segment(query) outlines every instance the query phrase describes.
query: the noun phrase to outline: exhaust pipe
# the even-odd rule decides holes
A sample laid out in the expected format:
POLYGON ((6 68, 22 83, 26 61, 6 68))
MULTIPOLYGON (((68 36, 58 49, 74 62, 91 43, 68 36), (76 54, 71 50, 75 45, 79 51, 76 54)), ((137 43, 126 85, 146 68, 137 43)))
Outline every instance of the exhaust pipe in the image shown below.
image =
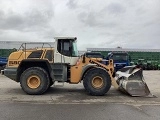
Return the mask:
POLYGON ((127 93, 132 96, 141 96, 154 97, 156 96, 152 95, 144 79, 143 75, 143 71, 142 69, 137 67, 138 66, 129 66, 125 67, 116 72, 116 76, 115 79, 119 87, 119 90, 123 92, 127 93))

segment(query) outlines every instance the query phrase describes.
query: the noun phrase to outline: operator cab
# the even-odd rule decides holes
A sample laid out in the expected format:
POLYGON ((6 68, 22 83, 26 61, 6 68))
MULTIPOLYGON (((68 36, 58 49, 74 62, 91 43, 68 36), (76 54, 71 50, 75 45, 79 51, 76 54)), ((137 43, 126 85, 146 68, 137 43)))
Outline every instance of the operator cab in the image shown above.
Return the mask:
POLYGON ((77 38, 75 37, 56 37, 55 40, 55 45, 54 49, 55 47, 54 56, 55 56, 54 59, 54 63, 65 63, 71 65, 75 65, 78 59, 79 59, 78 55, 77 44, 76 42, 77 38))

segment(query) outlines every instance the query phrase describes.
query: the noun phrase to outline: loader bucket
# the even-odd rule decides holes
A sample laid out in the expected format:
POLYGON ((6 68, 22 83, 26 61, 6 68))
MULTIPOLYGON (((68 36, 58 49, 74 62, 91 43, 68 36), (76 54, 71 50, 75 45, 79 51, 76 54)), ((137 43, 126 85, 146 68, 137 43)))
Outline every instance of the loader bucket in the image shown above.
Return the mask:
POLYGON ((144 79, 143 74, 143 70, 140 68, 135 67, 137 66, 127 66, 129 67, 125 67, 116 72, 116 76, 115 79, 119 87, 119 90, 123 92, 127 93, 132 96, 147 96, 152 97, 153 95, 151 94, 149 89, 144 79))

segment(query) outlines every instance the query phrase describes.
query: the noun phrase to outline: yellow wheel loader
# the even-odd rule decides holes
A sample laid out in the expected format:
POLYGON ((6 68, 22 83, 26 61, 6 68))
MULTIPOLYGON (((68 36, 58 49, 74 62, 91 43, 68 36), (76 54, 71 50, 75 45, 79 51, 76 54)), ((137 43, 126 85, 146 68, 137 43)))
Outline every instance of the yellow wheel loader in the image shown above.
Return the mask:
POLYGON ((54 44, 54 48, 50 47, 43 47, 44 43, 41 48, 26 49, 27 43, 23 44, 21 48, 23 48, 15 52, 11 53, 8 59, 8 62, 5 69, 1 71, 4 75, 13 80, 20 83, 23 90, 28 94, 33 95, 37 95, 45 93, 50 86, 54 84, 55 81, 62 82, 66 82, 72 84, 77 84, 83 82, 84 87, 88 94, 98 96, 106 94, 109 90, 112 84, 116 89, 126 92, 132 96, 149 96, 150 92, 143 78, 142 74, 141 69, 133 67, 128 68, 124 68, 122 71, 118 71, 115 78, 113 78, 114 69, 113 60, 109 60, 107 65, 101 64, 102 58, 89 58, 84 55, 80 57, 78 56, 77 43, 76 45, 77 37, 56 37, 54 44))

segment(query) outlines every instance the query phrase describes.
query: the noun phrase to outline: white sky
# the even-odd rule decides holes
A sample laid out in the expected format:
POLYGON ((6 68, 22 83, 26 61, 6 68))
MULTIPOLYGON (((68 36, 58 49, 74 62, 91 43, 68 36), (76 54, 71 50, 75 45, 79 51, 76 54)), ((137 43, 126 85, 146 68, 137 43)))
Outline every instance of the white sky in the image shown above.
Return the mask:
POLYGON ((78 46, 79 50, 84 50, 91 47, 106 48, 114 48, 120 45, 122 48, 155 49, 160 49, 160 0, 0 0, 0 41, 45 41, 50 42, 54 41, 53 37, 60 36, 72 36, 78 38, 78 46))

